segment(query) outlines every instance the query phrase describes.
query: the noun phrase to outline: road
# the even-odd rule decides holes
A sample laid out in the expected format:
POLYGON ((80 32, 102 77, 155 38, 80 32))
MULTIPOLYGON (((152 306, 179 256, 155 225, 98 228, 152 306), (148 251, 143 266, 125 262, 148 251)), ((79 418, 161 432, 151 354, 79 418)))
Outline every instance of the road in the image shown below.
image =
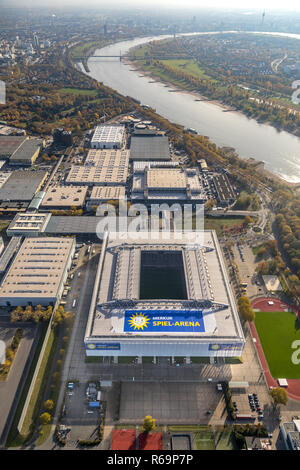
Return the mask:
MULTIPOLYGON (((38 338, 38 327, 34 325, 30 326, 27 324, 23 331, 23 336, 15 357, 7 379, 5 382, 0 382, 0 448, 4 446, 11 423, 21 394, 27 376, 38 338)), ((0 327, 12 327, 12 323, 7 323, 0 320, 0 327)), ((22 324, 13 325, 14 328, 21 327, 22 324)))

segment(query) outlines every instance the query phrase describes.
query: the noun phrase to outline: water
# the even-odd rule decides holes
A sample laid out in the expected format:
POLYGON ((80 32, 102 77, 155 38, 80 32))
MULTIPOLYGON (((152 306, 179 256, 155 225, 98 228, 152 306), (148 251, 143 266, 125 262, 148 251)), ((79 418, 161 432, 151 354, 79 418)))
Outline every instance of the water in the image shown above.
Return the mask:
MULTIPOLYGON (((184 92, 176 92, 170 93, 162 83, 149 83, 150 79, 131 69, 131 67, 113 58, 90 58, 87 63, 90 70, 89 75, 125 96, 130 96, 156 109, 157 113, 171 121, 182 125, 188 128, 194 128, 201 134, 207 136, 220 147, 224 146, 233 147, 243 159, 252 157, 258 160, 264 160, 266 168, 289 182, 300 182, 300 139, 284 131, 279 131, 266 124, 261 124, 237 112, 224 112, 224 108, 216 103, 208 102, 196 102, 194 96, 184 92)), ((113 55, 126 54, 130 48, 140 45, 155 39, 162 39, 167 36, 140 38, 111 45, 95 51, 95 55, 113 55)), ((300 35, 285 34, 285 36, 300 39, 300 35)))

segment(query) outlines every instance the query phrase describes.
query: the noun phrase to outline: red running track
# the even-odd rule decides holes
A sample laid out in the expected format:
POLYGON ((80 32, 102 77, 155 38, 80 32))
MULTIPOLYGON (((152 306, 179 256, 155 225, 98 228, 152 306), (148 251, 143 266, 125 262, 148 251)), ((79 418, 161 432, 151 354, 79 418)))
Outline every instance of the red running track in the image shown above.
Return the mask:
MULTIPOLYGON (((261 297, 253 301, 251 305, 253 309, 257 309, 264 312, 266 311, 275 312, 288 310, 293 311, 297 314, 298 318, 300 318, 300 312, 298 307, 283 302, 279 299, 272 297, 273 298, 261 297), (275 303, 271 305, 267 303, 271 301, 275 303)), ((260 340, 254 323, 250 323, 250 328, 253 336, 256 340, 255 344, 260 360, 267 382, 268 386, 271 387, 271 386, 275 387, 279 386, 277 380, 273 378, 270 372, 268 364, 266 360, 260 340)), ((289 398, 300 401, 300 379, 287 379, 288 384, 287 391, 289 398)))

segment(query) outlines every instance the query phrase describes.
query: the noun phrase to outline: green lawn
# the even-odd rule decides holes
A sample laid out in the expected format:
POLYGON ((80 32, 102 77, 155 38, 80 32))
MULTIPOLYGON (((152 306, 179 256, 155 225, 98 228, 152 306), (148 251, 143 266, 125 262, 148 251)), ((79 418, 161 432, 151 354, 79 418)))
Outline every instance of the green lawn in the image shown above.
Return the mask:
POLYGON ((216 450, 237 450, 237 447, 234 435, 232 431, 232 428, 225 428, 225 429, 217 431, 216 434, 216 450))
POLYGON ((193 60, 191 59, 187 59, 189 60, 162 60, 163 63, 176 69, 184 72, 197 78, 210 78, 205 73, 204 69, 203 69, 193 60))
POLYGON ((300 366, 292 363, 292 354, 297 349, 292 349, 292 343, 296 340, 300 340, 300 323, 295 314, 290 312, 256 312, 255 325, 261 341, 265 356, 269 366, 271 374, 275 378, 300 379, 300 366))
POLYGON ((88 89, 70 88, 62 88, 58 91, 63 95, 68 94, 85 95, 89 95, 96 96, 97 94, 97 90, 92 89, 88 89))
POLYGON ((199 450, 215 450, 215 444, 213 432, 209 426, 202 426, 198 431, 194 433, 194 444, 196 449, 199 450))
POLYGON ((211 217, 205 216, 204 222, 204 226, 205 230, 215 230, 217 234, 217 236, 221 236, 223 232, 224 228, 230 228, 236 225, 240 225, 244 222, 244 218, 238 217, 211 217))

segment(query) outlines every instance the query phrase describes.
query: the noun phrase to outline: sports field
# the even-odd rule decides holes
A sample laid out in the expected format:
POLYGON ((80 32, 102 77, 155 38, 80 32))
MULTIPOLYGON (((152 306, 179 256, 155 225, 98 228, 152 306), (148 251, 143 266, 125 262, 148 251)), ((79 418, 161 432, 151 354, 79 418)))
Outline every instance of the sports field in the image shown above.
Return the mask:
POLYGON ((300 379, 300 365, 292 363, 292 355, 299 347, 293 350, 292 345, 295 340, 300 340, 300 322, 295 313, 282 311, 280 312, 267 312, 256 312, 255 326, 272 376, 275 378, 300 379))

